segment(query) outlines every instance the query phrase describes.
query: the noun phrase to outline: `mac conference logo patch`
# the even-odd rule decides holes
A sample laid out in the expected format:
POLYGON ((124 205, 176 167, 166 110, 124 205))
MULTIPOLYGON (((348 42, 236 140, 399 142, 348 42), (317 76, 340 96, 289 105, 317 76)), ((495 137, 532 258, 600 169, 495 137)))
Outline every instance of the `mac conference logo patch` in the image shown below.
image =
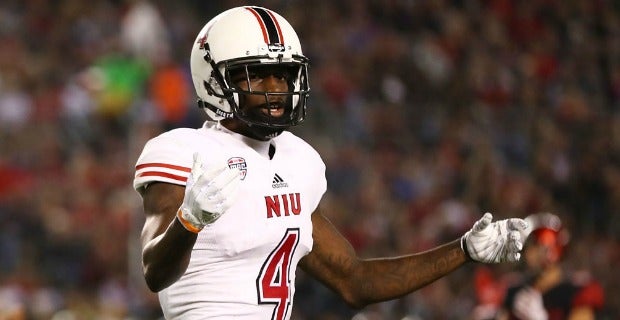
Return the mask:
POLYGON ((239 170, 241 178, 241 180, 244 180, 247 174, 247 164, 245 159, 241 157, 233 157, 229 159, 228 160, 228 167, 231 169, 235 169, 235 168, 239 170))

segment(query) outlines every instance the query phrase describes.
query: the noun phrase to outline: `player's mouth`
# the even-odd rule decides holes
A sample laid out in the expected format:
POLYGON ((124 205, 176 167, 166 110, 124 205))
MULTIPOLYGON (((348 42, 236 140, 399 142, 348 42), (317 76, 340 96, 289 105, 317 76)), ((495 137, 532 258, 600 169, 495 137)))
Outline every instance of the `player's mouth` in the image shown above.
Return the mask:
POLYGON ((266 116, 271 117, 280 117, 284 114, 285 110, 284 106, 280 103, 271 103, 273 104, 266 105, 261 107, 260 109, 262 113, 266 116))

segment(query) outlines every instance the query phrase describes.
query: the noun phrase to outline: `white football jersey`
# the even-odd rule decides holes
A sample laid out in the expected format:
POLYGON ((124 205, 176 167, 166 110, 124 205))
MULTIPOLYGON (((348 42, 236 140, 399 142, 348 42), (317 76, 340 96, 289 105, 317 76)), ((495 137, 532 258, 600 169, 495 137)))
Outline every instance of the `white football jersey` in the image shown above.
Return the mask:
POLYGON ((268 142, 256 141, 232 132, 209 120, 199 129, 175 129, 162 134, 147 142, 137 162, 133 188, 138 190, 155 181, 184 185, 190 172, 195 152, 201 152, 206 167, 224 162, 230 167, 238 168, 242 179, 237 200, 216 222, 204 228, 199 234, 186 272, 179 280, 159 293, 160 302, 166 319, 289 319, 292 311, 296 268, 300 259, 311 251, 313 245, 311 215, 326 190, 325 165, 317 152, 306 142, 287 131, 268 142), (276 148, 272 160, 268 155, 269 144, 276 148))

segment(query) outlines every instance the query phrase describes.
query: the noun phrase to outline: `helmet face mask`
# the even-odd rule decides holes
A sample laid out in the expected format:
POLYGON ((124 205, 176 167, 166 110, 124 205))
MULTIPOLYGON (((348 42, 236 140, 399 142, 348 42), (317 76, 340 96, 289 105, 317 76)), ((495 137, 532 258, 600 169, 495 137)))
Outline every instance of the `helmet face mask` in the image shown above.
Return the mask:
POLYGON ((305 117, 305 106, 308 95, 307 72, 307 64, 299 63, 281 63, 275 64, 253 63, 242 63, 225 68, 225 81, 231 85, 223 91, 229 96, 234 97, 230 103, 235 116, 248 124, 283 129, 301 123, 305 117), (253 85, 258 79, 262 79, 268 76, 272 76, 287 81, 287 91, 282 92, 270 91, 262 91, 253 85), (283 115, 276 116, 269 112, 261 112, 260 107, 268 108, 272 106, 285 109, 283 115), (259 107, 246 105, 250 96, 260 97, 259 107), (238 84, 245 83, 244 87, 238 84))
POLYGON ((284 129, 301 123, 305 117, 307 99, 310 91, 308 79, 308 60, 302 53, 298 37, 289 23, 275 12, 259 7, 239 7, 225 11, 207 23, 200 32, 192 49, 190 65, 193 81, 199 100, 199 106, 204 108, 210 120, 216 121, 235 117, 250 126, 265 127, 270 132, 276 130, 280 132, 284 129), (288 90, 281 92, 261 91, 251 86, 253 77, 265 76, 265 72, 287 80, 288 90), (263 108, 246 105, 248 100, 256 101, 259 96, 263 101, 263 108), (284 113, 274 116, 268 106, 284 108, 284 113))

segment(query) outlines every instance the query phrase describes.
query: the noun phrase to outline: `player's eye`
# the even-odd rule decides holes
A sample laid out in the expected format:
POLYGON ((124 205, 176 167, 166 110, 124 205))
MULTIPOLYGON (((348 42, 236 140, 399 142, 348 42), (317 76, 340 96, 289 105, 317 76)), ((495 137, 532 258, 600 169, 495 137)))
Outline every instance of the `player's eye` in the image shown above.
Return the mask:
POLYGON ((248 67, 248 72, 250 76, 250 79, 264 79, 271 76, 276 78, 280 80, 286 80, 290 79, 289 69, 285 66, 279 65, 262 65, 260 66, 254 66, 248 67))
POLYGON ((256 81, 262 79, 264 76, 256 72, 248 71, 248 77, 250 81, 256 81))
POLYGON ((275 71, 271 72, 271 75, 280 80, 287 80, 291 77, 290 76, 286 71, 282 70, 273 70, 275 71))
POLYGON ((237 83, 246 81, 246 75, 245 70, 241 69, 233 69, 235 70, 230 70, 230 79, 232 83, 237 83))

